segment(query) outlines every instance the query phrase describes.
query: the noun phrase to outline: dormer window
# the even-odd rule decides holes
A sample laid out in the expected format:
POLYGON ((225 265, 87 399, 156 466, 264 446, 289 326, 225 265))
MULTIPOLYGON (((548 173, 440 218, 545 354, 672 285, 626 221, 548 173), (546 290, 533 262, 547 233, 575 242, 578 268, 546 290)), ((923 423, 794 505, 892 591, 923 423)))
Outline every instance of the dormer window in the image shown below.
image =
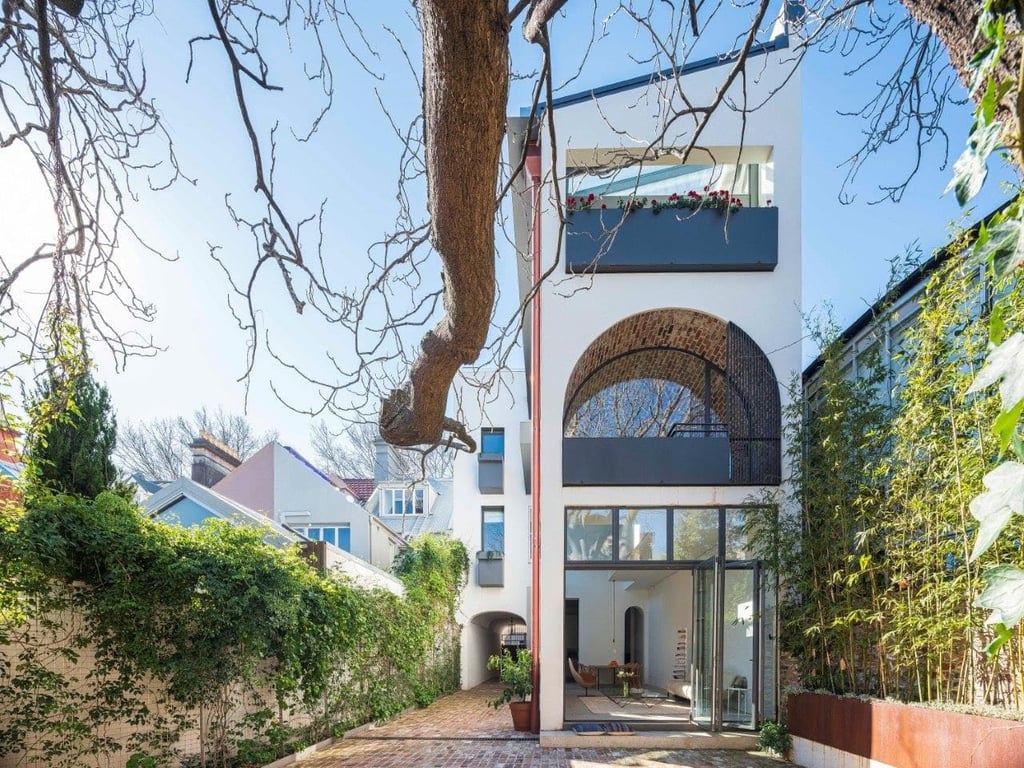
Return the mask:
POLYGON ((382 502, 380 511, 381 515, 423 515, 426 510, 426 489, 422 487, 402 487, 398 488, 382 488, 382 502))

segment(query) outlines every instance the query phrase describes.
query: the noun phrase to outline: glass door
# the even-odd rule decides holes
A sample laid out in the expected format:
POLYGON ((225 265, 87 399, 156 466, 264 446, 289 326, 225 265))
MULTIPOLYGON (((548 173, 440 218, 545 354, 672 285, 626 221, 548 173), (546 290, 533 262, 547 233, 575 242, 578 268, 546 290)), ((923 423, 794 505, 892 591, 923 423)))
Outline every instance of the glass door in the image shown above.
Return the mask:
POLYGON ((762 600, 759 563, 746 561, 729 563, 724 570, 722 597, 721 654, 722 682, 721 699, 723 725, 736 728, 756 728, 759 717, 760 689, 760 656, 762 637, 762 600))
POLYGON ((719 585, 722 575, 721 558, 713 557, 701 563, 693 572, 693 647, 691 685, 691 722, 717 731, 721 726, 720 676, 719 651, 721 624, 721 592, 719 585))

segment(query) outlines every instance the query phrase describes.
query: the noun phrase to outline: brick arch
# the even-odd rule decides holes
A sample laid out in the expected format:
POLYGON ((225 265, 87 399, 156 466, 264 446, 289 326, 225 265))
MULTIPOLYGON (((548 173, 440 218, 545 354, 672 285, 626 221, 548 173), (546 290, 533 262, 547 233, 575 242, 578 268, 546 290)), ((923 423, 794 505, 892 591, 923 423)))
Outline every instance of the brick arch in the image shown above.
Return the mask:
MULTIPOLYGON (((726 369, 727 323, 719 318, 696 310, 668 308, 639 313, 616 323, 598 337, 579 358, 567 383, 564 403, 563 422, 595 394, 606 388, 637 376, 631 365, 640 361, 646 371, 658 373, 658 377, 674 381, 697 392, 703 391, 703 384, 695 376, 703 377, 703 360, 721 372, 726 369), (644 353, 640 357, 629 353, 644 353)), ((712 394, 712 409, 721 415, 725 409, 725 394, 719 386, 712 394)))
POLYGON ((707 313, 684 308, 665 308, 639 313, 616 323, 595 339, 579 358, 566 384, 563 415, 563 438, 570 439, 570 419, 599 392, 631 380, 654 379, 674 382, 703 400, 710 410, 704 424, 721 424, 728 439, 731 459, 729 474, 731 484, 779 484, 781 477, 781 396, 772 365, 755 341, 739 327, 707 313))

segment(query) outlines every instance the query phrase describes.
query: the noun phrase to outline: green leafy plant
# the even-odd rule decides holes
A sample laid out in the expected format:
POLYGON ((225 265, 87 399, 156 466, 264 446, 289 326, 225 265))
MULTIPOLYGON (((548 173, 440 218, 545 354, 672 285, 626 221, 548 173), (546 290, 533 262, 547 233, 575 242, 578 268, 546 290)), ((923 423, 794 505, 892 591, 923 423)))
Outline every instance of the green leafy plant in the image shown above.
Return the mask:
POLYGON ((759 747, 764 751, 782 756, 786 755, 792 747, 792 739, 785 724, 775 721, 766 721, 761 727, 759 739, 759 747))
POLYGON ((235 756, 252 763, 372 720, 386 718, 415 704, 424 705, 459 686, 458 627, 449 616, 465 578, 465 550, 463 544, 438 536, 420 545, 406 564, 406 598, 317 574, 296 552, 266 547, 260 530, 211 524, 189 530, 152 521, 117 493, 105 492, 93 499, 34 491, 25 509, 0 514, 0 671, 0 742, 13 751, 31 750, 35 758, 51 766, 77 766, 120 750, 166 765, 191 757, 177 754, 177 733, 196 726, 200 706, 208 715, 200 747, 208 764, 226 765, 235 756), (124 740, 105 737, 111 724, 131 723, 132 733, 124 740), (288 712, 311 721, 300 734, 287 725, 288 712), (78 670, 75 662, 90 648, 95 662, 78 670), (159 711, 149 704, 151 691, 161 695, 159 711))
POLYGON ((501 695, 490 703, 494 708, 498 708, 514 700, 525 702, 533 690, 533 661, 531 652, 525 649, 520 649, 515 655, 506 647, 501 655, 493 655, 488 659, 487 668, 493 671, 499 671, 500 681, 505 687, 501 695))

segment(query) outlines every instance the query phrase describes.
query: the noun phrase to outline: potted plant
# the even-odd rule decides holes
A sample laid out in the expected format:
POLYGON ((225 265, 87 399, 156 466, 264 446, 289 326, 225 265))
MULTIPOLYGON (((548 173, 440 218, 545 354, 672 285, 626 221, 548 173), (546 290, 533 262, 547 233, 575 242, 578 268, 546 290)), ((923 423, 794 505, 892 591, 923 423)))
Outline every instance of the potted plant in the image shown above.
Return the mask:
POLYGON ((786 757, 792 745, 792 740, 785 724, 780 722, 772 721, 767 721, 762 724, 759 741, 759 747, 768 754, 778 757, 786 757))
POLYGON ((499 671, 500 681, 505 687, 500 697, 491 702, 491 706, 498 708, 508 703, 512 715, 514 730, 519 731, 527 731, 530 727, 530 704, 527 700, 533 689, 532 675, 533 671, 532 656, 531 652, 521 648, 514 656, 509 649, 505 648, 502 654, 490 656, 487 665, 487 669, 499 671))

